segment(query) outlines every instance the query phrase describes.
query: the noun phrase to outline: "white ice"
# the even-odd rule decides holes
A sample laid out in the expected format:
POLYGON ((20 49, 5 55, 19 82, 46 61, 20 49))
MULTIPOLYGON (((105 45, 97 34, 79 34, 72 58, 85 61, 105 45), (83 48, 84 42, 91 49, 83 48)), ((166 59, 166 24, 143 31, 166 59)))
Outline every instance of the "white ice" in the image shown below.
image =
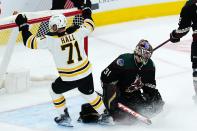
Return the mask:
MULTIPOLYGON (((156 74, 157 86, 166 104, 163 112, 151 119, 153 124, 149 126, 142 124, 131 126, 120 126, 106 127, 82 125, 72 129, 58 128, 54 130, 78 130, 82 131, 97 130, 115 130, 119 131, 126 130, 151 131, 196 131, 197 113, 197 105, 195 105, 192 99, 194 92, 192 81, 192 72, 190 59, 191 33, 182 39, 180 43, 175 44, 169 43, 155 51, 152 58, 156 66, 156 74)), ((155 47, 169 38, 169 34, 173 29, 177 28, 178 16, 171 16, 169 17, 164 17, 130 22, 97 28, 93 34, 89 38, 89 58, 93 66, 93 71, 95 86, 96 90, 101 91, 100 82, 99 78, 101 71, 117 57, 123 53, 132 52, 135 46, 140 39, 147 39, 155 47)), ((16 120, 16 124, 3 121, 2 118, 4 117, 8 120, 16 119, 18 117, 21 120, 25 122, 27 121, 33 125, 41 120, 42 112, 45 116, 47 114, 41 111, 49 108, 51 99, 48 90, 50 83, 44 82, 40 82, 36 83, 32 83, 32 88, 25 92, 16 94, 9 94, 0 96, 0 131, 7 131, 11 130, 20 131, 36 131, 51 130, 57 125, 53 125, 52 119, 46 119, 50 122, 43 123, 50 127, 54 127, 50 129, 39 124, 34 127, 30 126, 26 126, 22 124, 18 124, 16 120), (19 117, 23 110, 28 116, 28 113, 37 114, 41 115, 41 116, 36 119, 27 116, 19 117), (31 108, 39 107, 35 110, 31 110, 31 108), (10 118, 5 117, 10 115, 10 118), (46 104, 43 107, 42 104, 46 104), (14 113, 18 111, 20 113, 14 113)), ((23 48, 17 48, 13 56, 8 70, 11 71, 22 67, 29 68, 31 72, 31 77, 34 78, 38 77, 43 78, 49 76, 55 76, 57 73, 54 64, 50 55, 47 51, 34 51, 23 48)), ((81 102, 78 91, 76 90, 65 94, 68 98, 68 104, 74 118, 77 118, 78 112, 80 107, 77 103, 81 102)))

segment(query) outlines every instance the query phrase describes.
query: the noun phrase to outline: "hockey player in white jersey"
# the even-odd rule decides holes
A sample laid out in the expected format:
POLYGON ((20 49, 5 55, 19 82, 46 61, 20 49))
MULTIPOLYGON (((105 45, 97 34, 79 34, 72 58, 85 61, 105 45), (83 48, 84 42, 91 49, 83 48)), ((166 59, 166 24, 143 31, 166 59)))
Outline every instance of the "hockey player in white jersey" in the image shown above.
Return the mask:
POLYGON ((57 67, 59 73, 59 77, 52 84, 51 89, 51 94, 54 106, 56 107, 59 112, 59 116, 54 119, 57 124, 65 126, 71 126, 71 119, 68 112, 68 108, 66 105, 66 99, 63 95, 63 93, 76 88, 82 93, 84 97, 100 115, 99 114, 99 119, 98 123, 103 124, 113 124, 113 120, 111 116, 105 111, 105 107, 102 100, 100 96, 95 93, 91 68, 91 65, 86 54, 84 50, 84 37, 88 36, 94 29, 94 23, 91 16, 91 4, 90 0, 86 0, 86 3, 83 2, 83 0, 72 0, 75 6, 82 10, 82 14, 84 21, 81 26, 76 25, 70 26, 72 27, 65 28, 67 23, 65 16, 61 14, 55 15, 50 18, 49 23, 49 27, 52 31, 42 38, 37 38, 29 31, 26 16, 21 14, 18 15, 15 21, 19 28, 22 33, 23 41, 25 46, 32 49, 48 49, 52 54, 57 67))

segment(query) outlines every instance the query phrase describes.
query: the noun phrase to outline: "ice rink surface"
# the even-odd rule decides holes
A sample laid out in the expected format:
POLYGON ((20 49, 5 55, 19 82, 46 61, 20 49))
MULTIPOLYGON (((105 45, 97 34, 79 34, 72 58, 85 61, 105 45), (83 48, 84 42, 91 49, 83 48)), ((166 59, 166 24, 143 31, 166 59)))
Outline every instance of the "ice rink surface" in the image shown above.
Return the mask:
MULTIPOLYGON (((70 130, 77 131, 93 131, 108 130, 121 131, 125 130, 150 131, 196 131, 197 127, 196 123, 197 121, 197 105, 195 105, 192 99, 194 92, 192 81, 192 72, 190 59, 191 31, 187 36, 182 39, 180 43, 173 44, 169 42, 169 43, 154 52, 152 58, 156 66, 156 74, 157 86, 166 104, 165 105, 163 112, 151 119, 153 124, 148 126, 142 123, 140 124, 130 126, 120 125, 110 126, 88 125, 80 124, 76 122, 80 108, 80 104, 84 102, 79 93, 75 90, 65 94, 71 116, 73 119, 74 128, 66 128, 59 127, 53 122, 56 112, 50 102, 51 99, 48 90, 50 83, 46 82, 31 83, 32 87, 28 91, 16 94, 0 95, 0 130, 3 131, 60 131, 70 130)), ((93 66, 93 72, 96 91, 101 91, 100 82, 99 78, 101 71, 122 53, 133 52, 133 49, 140 39, 147 39, 155 47, 169 38, 169 34, 172 30, 177 28, 178 16, 172 16, 168 17, 164 17, 130 22, 97 28, 93 34, 89 38, 89 58, 93 66)), ((9 71, 18 69, 22 67, 30 69, 31 77, 34 78, 38 77, 43 78, 53 75, 57 75, 53 61, 48 51, 34 51, 20 47, 16 47, 14 54, 12 58, 8 69, 9 71)), ((2 48, 1 55, 2 57, 3 50, 2 48)))

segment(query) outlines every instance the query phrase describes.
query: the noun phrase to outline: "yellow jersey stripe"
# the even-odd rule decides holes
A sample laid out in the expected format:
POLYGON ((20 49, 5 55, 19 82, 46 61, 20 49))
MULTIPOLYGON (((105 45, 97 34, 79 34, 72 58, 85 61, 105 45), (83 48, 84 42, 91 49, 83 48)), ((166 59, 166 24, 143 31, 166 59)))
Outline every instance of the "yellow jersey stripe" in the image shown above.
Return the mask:
POLYGON ((36 37, 33 42, 33 49, 38 49, 38 46, 36 45, 38 45, 36 37))
POLYGON ((94 28, 95 28, 94 22, 90 19, 86 19, 84 22, 84 23, 88 23, 90 25, 94 28))
POLYGON ((92 28, 93 27, 88 24, 88 23, 84 23, 85 28, 91 27, 90 28, 90 29, 92 33, 94 29, 92 28))
POLYGON ((96 110, 100 108, 103 104, 103 101, 101 100, 98 105, 94 106, 93 108, 96 110))
POLYGON ((64 96, 61 97, 55 100, 53 100, 53 103, 59 103, 63 101, 64 100, 65 100, 64 96))
POLYGON ((27 41, 26 46, 31 49, 31 44, 34 37, 33 35, 29 37, 27 41))
POLYGON ((91 31, 93 31, 95 27, 94 22, 92 20, 88 19, 87 18, 84 22, 84 26, 87 28, 90 27, 91 29, 91 31))
POLYGON ((100 99, 102 97, 98 96, 97 95, 96 99, 89 103, 92 105, 95 105, 100 99))
POLYGON ((86 60, 80 65, 76 67, 67 69, 65 68, 57 68, 58 71, 64 71, 69 72, 70 71, 74 71, 84 66, 88 63, 88 59, 86 57, 86 60))
POLYGON ((55 105, 56 108, 60 108, 66 105, 64 104, 66 103, 63 103, 59 105, 55 105))
POLYGON ((68 77, 72 77, 82 74, 86 72, 91 68, 91 64, 89 64, 86 68, 82 70, 71 74, 59 73, 61 77, 65 77, 64 76, 68 77))

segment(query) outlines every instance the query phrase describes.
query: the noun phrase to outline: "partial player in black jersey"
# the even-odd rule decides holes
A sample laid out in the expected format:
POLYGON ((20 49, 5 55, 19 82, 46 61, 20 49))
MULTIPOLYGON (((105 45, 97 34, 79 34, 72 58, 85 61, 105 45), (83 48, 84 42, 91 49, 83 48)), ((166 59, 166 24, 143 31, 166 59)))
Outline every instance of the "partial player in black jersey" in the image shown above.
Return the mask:
MULTIPOLYGON (((118 103, 121 103, 140 113, 144 115, 151 116, 161 111, 163 107, 164 102, 157 88, 156 90, 155 70, 155 66, 153 62, 150 58, 153 51, 152 47, 147 40, 141 40, 137 45, 135 49, 134 53, 127 53, 121 55, 117 58, 103 71, 101 75, 101 79, 103 91, 103 100, 108 110, 113 117, 115 121, 121 122, 126 120, 130 122, 137 119, 132 117, 127 113, 118 108, 118 103)), ((89 104, 84 104, 82 107, 81 116, 85 122, 88 122, 96 120, 95 112, 91 110, 89 104)))
POLYGON ((67 0, 52 0, 52 6, 51 10, 53 10, 64 9, 65 4, 67 0))
POLYGON ((66 99, 63 94, 64 93, 77 87, 80 92, 82 96, 86 99, 94 110, 98 115, 99 119, 98 120, 99 124, 113 124, 113 119, 106 110, 101 97, 94 91, 94 85, 93 81, 91 64, 85 52, 84 47, 84 37, 87 37, 94 29, 94 23, 92 17, 91 4, 90 0, 83 1, 85 0, 72 0, 75 6, 82 10, 82 15, 84 19, 81 25, 77 25, 75 24, 71 26, 66 28, 67 24, 67 18, 62 14, 53 15, 49 20, 49 27, 52 32, 50 32, 42 38, 38 38, 32 34, 29 30, 29 26, 27 23, 27 19, 25 15, 19 14, 16 18, 15 22, 19 27, 19 31, 22 31, 23 42, 25 46, 31 49, 45 49, 49 50, 53 57, 56 65, 59 76, 52 84, 50 90, 51 95, 53 103, 55 107, 59 113, 59 116, 55 117, 55 122, 60 125, 67 126, 71 126, 71 119, 68 112, 68 108, 66 103, 66 99))
POLYGON ((192 38, 193 36, 193 41, 191 45, 191 59, 193 71, 193 83, 196 94, 193 97, 193 98, 197 104, 197 0, 190 0, 186 2, 186 3, 182 9, 180 15, 179 22, 178 26, 179 25, 178 29, 172 31, 170 35, 170 41, 174 43, 179 42, 181 38, 187 34, 189 31, 191 27, 193 31, 193 33, 192 38))

